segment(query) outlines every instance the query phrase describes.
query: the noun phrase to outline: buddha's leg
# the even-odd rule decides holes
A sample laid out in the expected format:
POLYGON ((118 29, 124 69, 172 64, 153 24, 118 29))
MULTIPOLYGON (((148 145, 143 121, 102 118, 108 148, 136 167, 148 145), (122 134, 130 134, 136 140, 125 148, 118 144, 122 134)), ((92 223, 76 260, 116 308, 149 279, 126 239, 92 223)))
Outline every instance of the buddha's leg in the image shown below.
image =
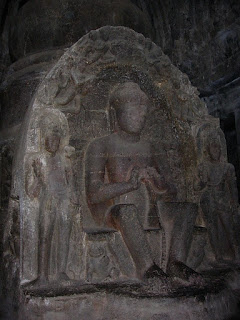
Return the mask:
MULTIPOLYGON (((193 235, 194 225, 198 211, 196 205, 192 204, 169 203, 164 205, 169 211, 170 217, 171 215, 170 228, 173 223, 173 225, 170 231, 171 235, 171 240, 169 253, 169 257, 167 265, 167 274, 173 277, 177 277, 180 281, 184 281, 185 285, 199 284, 200 285, 204 283, 202 277, 196 272, 185 264, 186 262, 193 235)), ((165 232, 169 232, 168 228, 167 223, 165 223, 165 232)))
POLYGON ((113 208, 110 213, 112 221, 114 225, 121 233, 124 241, 131 255, 136 266, 137 272, 139 277, 143 278, 145 273, 150 267, 154 265, 154 262, 151 256, 151 250, 149 245, 144 231, 142 226, 139 221, 136 206, 129 204, 131 205, 118 205, 113 208))

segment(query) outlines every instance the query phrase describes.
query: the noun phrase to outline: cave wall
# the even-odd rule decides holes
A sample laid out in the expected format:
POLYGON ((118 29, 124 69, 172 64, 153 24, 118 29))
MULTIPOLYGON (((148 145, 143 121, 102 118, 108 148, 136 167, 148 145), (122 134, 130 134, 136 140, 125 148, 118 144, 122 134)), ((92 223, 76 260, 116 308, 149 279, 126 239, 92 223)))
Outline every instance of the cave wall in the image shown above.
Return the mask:
MULTIPOLYGON (((240 168, 239 164, 240 134, 238 123, 240 119, 238 108, 240 101, 240 53, 240 4, 238 0, 199 0, 155 0, 25 0, 1 0, 0 5, 0 104, 1 111, 0 122, 0 166, 1 170, 0 239, 0 260, 3 252, 3 235, 7 218, 7 209, 11 185, 11 170, 14 152, 16 148, 18 133, 30 102, 40 82, 66 49, 91 30, 106 25, 123 25, 131 28, 149 38, 162 47, 164 53, 168 55, 174 65, 187 74, 192 84, 198 88, 201 97, 207 105, 210 114, 221 119, 221 126, 225 133, 228 146, 228 153, 229 161, 233 163, 236 169, 240 189, 240 168)), ((0 293, 5 290, 0 283, 0 293)), ((4 278, 2 271, 0 276, 4 278)))

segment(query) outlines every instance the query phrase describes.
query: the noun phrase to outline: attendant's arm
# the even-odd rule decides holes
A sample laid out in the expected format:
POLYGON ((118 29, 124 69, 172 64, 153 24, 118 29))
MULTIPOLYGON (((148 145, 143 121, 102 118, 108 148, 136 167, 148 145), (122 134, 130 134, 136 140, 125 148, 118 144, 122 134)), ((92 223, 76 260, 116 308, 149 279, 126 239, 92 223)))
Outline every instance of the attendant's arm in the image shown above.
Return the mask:
POLYGON ((33 159, 27 164, 25 182, 25 189, 28 196, 33 199, 34 198, 38 197, 39 194, 41 189, 42 183, 42 167, 40 159, 33 159))
POLYGON ((68 185, 70 190, 70 200, 73 205, 79 205, 79 197, 77 193, 77 190, 74 178, 73 171, 71 164, 70 158, 69 160, 68 158, 66 162, 67 164, 65 168, 65 169, 67 180, 68 185))
POLYGON ((208 178, 207 167, 202 163, 201 163, 198 168, 198 171, 193 184, 195 192, 196 191, 200 191, 206 187, 208 178))
POLYGON ((95 204, 107 201, 113 199, 113 198, 127 193, 137 189, 139 185, 139 174, 138 169, 133 169, 129 180, 125 182, 112 183, 108 183, 104 182, 105 171, 107 162, 108 156, 106 149, 106 138, 102 138, 92 142, 89 146, 86 152, 85 171, 86 190, 88 199, 91 204, 95 204))

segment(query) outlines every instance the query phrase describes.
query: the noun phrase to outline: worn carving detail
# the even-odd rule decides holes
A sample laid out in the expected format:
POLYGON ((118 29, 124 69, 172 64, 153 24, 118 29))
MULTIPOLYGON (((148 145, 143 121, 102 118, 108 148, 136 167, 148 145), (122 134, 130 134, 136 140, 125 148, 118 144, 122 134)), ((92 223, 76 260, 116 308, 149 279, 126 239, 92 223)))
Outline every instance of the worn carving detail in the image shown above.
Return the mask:
MULTIPOLYGON (((223 289, 223 283, 199 273, 206 266, 209 247, 204 248, 208 237, 217 261, 228 259, 232 262, 238 255, 235 233, 238 225, 237 202, 235 193, 233 168, 227 163, 225 143, 222 139, 219 123, 207 114, 206 108, 186 76, 180 72, 154 43, 129 29, 121 27, 105 27, 91 32, 82 38, 63 55, 41 84, 25 121, 14 171, 14 192, 19 198, 21 229, 20 277, 23 293, 35 296, 59 296, 103 291, 112 294, 118 293, 138 298, 180 296, 187 292, 215 294, 223 289), (219 230, 224 230, 226 241, 219 242, 219 230), (213 138, 211 132, 218 132, 217 138, 213 138)), ((168 317, 168 312, 158 309, 147 314, 147 318, 168 317)))
POLYGON ((229 163, 226 162, 222 156, 222 132, 218 131, 210 131, 205 138, 204 153, 203 161, 198 165, 198 174, 195 183, 195 190, 202 190, 200 198, 200 205, 208 233, 209 240, 216 260, 220 262, 226 260, 234 260, 238 255, 238 249, 236 241, 236 228, 238 217, 238 195, 236 183, 236 179, 234 167, 229 163))
POLYGON ((159 194, 161 200, 174 198, 176 192, 175 188, 170 183, 165 181, 164 175, 159 173, 158 164, 152 151, 153 147, 146 141, 141 140, 140 135, 145 124, 149 101, 146 95, 142 92, 137 84, 132 82, 126 82, 126 83, 116 86, 111 93, 109 104, 115 114, 116 122, 114 126, 116 128, 116 132, 104 137, 95 140, 89 144, 86 154, 86 185, 87 201, 94 219, 99 226, 113 228, 119 230, 132 258, 135 263, 137 274, 140 279, 144 277, 150 276, 150 272, 157 272, 157 265, 153 260, 151 250, 145 233, 145 229, 160 229, 159 218, 157 203, 159 194))
POLYGON ((68 280, 66 272, 73 212, 78 201, 74 185, 71 161, 75 151, 74 147, 68 146, 69 132, 68 125, 64 116, 59 112, 52 112, 46 109, 39 122, 40 137, 39 146, 40 152, 34 153, 30 153, 25 160, 25 190, 30 202, 36 209, 36 219, 35 229, 38 235, 37 257, 38 261, 37 272, 37 277, 34 281, 35 284, 43 284, 49 281, 50 260, 52 243, 54 232, 54 228, 58 227, 58 234, 55 239, 57 239, 56 270, 58 280, 68 280))

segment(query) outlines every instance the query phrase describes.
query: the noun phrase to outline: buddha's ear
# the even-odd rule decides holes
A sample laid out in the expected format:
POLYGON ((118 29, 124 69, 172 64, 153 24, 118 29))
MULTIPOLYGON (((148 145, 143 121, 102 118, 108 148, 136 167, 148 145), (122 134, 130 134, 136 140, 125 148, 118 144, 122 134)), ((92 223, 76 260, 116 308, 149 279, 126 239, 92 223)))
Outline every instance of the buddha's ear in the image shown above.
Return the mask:
POLYGON ((115 132, 117 129, 117 123, 116 112, 114 108, 110 107, 109 110, 109 116, 110 132, 115 132))

